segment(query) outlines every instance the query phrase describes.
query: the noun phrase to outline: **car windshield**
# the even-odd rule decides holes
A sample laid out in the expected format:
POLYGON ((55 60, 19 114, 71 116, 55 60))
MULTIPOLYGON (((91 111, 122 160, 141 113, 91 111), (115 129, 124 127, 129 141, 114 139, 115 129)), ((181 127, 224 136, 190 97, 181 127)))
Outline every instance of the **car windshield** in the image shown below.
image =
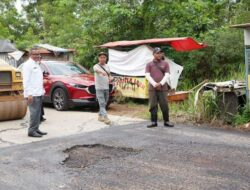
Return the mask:
POLYGON ((89 74, 90 72, 82 66, 80 66, 80 65, 68 62, 67 63, 53 62, 47 62, 46 64, 49 68, 52 74, 55 75, 70 75, 85 74, 89 74))

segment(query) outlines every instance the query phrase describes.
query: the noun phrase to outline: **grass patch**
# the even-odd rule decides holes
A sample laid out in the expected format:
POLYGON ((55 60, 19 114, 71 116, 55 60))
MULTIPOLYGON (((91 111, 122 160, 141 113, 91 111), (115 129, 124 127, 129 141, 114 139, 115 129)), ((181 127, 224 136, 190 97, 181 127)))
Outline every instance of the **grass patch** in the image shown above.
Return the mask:
MULTIPOLYGON (((169 108, 170 120, 174 122, 184 123, 185 122, 192 122, 201 123, 205 122, 212 123, 218 123, 220 112, 218 106, 217 101, 214 96, 215 95, 211 92, 207 92, 202 96, 201 96, 198 103, 196 107, 194 106, 195 93, 190 93, 188 99, 184 101, 176 102, 169 102, 169 108)), ((150 116, 149 107, 146 101, 143 105, 144 107, 145 105, 144 111, 142 111, 137 115, 141 118, 145 119, 150 120, 150 116)), ((138 102, 133 101, 129 100, 127 104, 129 106, 134 107, 135 110, 137 105, 139 105, 138 102)), ((162 122, 163 118, 162 113, 160 107, 158 107, 158 120, 162 122)))
MULTIPOLYGON (((194 93, 190 93, 189 97, 187 100, 179 102, 169 102, 169 108, 170 120, 177 121, 182 121, 187 120, 191 121, 194 120, 195 116, 194 117, 195 112, 194 105, 194 93)), ((143 105, 147 106, 147 110, 146 110, 140 114, 141 116, 141 118, 145 119, 150 120, 150 117, 149 106, 146 104, 143 105)), ((164 120, 163 119, 162 113, 160 107, 158 107, 158 120, 160 121, 164 120)))
POLYGON ((247 105, 241 109, 240 110, 238 114, 234 117, 233 122, 235 126, 236 126, 248 123, 249 121, 250 123, 250 105, 247 105))

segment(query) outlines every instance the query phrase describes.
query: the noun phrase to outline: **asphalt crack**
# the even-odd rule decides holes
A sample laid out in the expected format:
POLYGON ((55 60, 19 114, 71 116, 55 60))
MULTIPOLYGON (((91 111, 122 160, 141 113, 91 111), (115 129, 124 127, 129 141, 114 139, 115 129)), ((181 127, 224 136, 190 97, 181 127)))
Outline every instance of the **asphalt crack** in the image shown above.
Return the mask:
POLYGON ((25 122, 20 124, 20 126, 23 126, 19 128, 11 128, 0 130, 0 133, 3 133, 9 131, 15 131, 27 128, 28 126, 28 121, 25 122))
POLYGON ((10 145, 15 145, 15 143, 7 141, 2 139, 2 137, 0 137, 0 144, 6 143, 10 145))
MULTIPOLYGON (((12 131, 16 131, 24 129, 28 127, 28 121, 25 122, 20 124, 20 126, 21 126, 23 127, 15 128, 11 128, 0 130, 0 135, 2 134, 2 133, 12 131)), ((11 145, 14 145, 17 144, 9 141, 4 140, 1 136, 0 137, 0 143, 7 143, 11 145)))

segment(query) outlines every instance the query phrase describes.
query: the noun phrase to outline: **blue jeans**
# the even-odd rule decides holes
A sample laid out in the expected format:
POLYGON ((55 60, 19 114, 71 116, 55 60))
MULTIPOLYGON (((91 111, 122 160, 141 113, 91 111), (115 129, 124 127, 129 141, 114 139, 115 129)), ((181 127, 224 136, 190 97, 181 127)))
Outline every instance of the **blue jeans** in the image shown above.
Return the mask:
POLYGON ((109 98, 109 91, 108 89, 106 90, 96 90, 96 95, 99 105, 99 115, 102 116, 107 116, 107 113, 106 108, 109 98))

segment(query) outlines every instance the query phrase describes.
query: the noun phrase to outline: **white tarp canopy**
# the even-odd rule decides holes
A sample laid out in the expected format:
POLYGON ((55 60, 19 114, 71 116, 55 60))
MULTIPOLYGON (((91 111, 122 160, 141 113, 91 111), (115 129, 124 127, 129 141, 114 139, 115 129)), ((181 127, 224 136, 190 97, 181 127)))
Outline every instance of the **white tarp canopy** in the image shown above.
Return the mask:
MULTIPOLYGON (((144 45, 142 45, 128 52, 115 50, 113 49, 109 49, 109 59, 108 64, 110 68, 111 72, 121 75, 130 76, 145 76, 145 70, 146 64, 153 60, 153 51, 151 47, 144 45)), ((169 63, 170 69, 171 78, 170 79, 171 87, 176 89, 178 82, 178 80, 183 69, 183 67, 175 63, 171 60, 165 57, 165 60, 169 63)))

